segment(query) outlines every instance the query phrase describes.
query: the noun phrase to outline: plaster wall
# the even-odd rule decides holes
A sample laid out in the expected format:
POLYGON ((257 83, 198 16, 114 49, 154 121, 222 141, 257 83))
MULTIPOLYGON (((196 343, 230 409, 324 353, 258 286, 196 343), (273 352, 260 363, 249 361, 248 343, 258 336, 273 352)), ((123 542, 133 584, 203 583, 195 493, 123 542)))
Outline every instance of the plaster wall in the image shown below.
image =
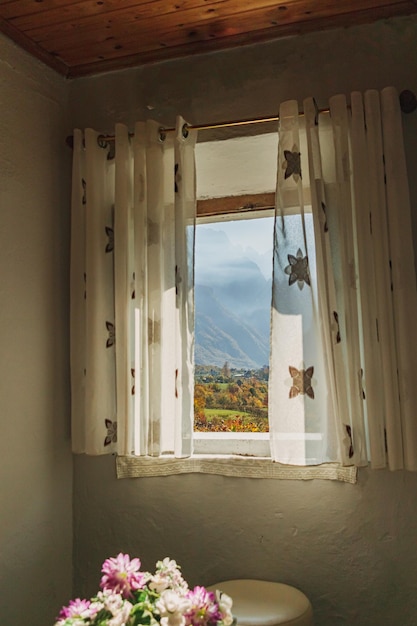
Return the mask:
MULTIPOLYGON (((417 624, 417 474, 399 472, 360 470, 358 485, 319 481, 302 482, 195 475, 116 480, 114 458, 76 457, 74 464, 74 581, 76 594, 92 594, 97 588, 102 560, 123 550, 141 558, 144 568, 153 568, 155 561, 167 555, 179 561, 190 584, 208 584, 227 578, 258 578, 283 581, 300 587, 310 597, 314 607, 317 626, 412 626, 417 624)), ((371 25, 312 34, 234 50, 179 60, 73 81, 69 89, 72 125, 110 131, 117 120, 133 126, 134 121, 151 117, 170 127, 179 112, 191 123, 274 115, 281 100, 314 95, 321 108, 334 93, 392 85, 417 92, 417 18, 393 19, 371 25)), ((414 216, 417 212, 417 113, 404 118, 414 216)))
POLYGON ((68 84, 63 79, 25 53, 4 37, 0 36, 0 335, 0 404, 1 418, 0 457, 1 461, 0 502, 0 623, 5 626, 44 626, 52 624, 59 608, 71 595, 72 551, 72 460, 69 444, 68 292, 69 158, 65 150, 68 84))

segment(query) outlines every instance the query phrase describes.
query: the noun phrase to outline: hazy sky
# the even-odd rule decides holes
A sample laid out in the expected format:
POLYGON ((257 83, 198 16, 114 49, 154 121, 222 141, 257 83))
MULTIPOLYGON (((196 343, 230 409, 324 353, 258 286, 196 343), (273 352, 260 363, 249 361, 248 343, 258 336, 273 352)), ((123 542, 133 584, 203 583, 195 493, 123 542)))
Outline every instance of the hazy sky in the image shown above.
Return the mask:
POLYGON ((266 278, 270 278, 272 269, 273 225, 273 217, 265 218, 229 221, 198 225, 196 232, 196 269, 201 268, 207 270, 209 266, 215 271, 227 261, 234 257, 239 258, 242 253, 257 264, 266 278), (199 245, 199 232, 203 234, 200 229, 225 233, 233 247, 216 246, 215 250, 206 245, 199 245))
POLYGON ((265 218, 228 221, 220 222, 209 224, 199 225, 199 228, 203 228, 225 232, 233 245, 241 245, 243 249, 247 247, 251 247, 261 254, 272 248, 273 238, 273 217, 265 218))

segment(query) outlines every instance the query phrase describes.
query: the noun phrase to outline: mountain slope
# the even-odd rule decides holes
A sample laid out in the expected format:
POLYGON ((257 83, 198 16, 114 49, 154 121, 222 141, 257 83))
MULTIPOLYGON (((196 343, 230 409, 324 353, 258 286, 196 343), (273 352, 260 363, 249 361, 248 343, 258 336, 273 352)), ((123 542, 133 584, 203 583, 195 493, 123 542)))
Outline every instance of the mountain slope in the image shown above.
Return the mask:
MULTIPOLYGON (((263 367, 269 360, 269 333, 272 277, 265 278, 266 258, 270 258, 272 267, 272 252, 267 246, 261 251, 242 245, 233 245, 226 233, 233 224, 218 223, 213 225, 198 226, 196 240, 195 289, 196 330, 195 353, 195 364, 223 366, 227 360, 231 367, 251 369, 263 367), (263 273, 256 260, 265 266, 263 273)), ((256 230, 255 221, 247 220, 250 242, 256 230)))
POLYGON ((269 357, 269 344, 268 339, 223 305, 211 287, 196 285, 195 293, 196 309, 196 318, 195 323, 196 335, 195 360, 197 364, 206 364, 222 366, 228 360, 230 367, 247 368, 256 368, 266 364, 269 357))

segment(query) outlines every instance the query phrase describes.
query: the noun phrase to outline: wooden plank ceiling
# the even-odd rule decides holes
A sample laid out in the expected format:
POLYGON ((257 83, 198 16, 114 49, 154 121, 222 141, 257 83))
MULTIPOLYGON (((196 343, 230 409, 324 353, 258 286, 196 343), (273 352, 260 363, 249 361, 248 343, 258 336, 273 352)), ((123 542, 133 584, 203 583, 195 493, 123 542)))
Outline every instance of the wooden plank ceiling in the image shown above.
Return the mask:
POLYGON ((138 0, 0 0, 0 30, 25 49, 66 76, 73 77, 134 66, 141 64, 243 45, 321 29, 348 26, 417 12, 417 0, 138 0))

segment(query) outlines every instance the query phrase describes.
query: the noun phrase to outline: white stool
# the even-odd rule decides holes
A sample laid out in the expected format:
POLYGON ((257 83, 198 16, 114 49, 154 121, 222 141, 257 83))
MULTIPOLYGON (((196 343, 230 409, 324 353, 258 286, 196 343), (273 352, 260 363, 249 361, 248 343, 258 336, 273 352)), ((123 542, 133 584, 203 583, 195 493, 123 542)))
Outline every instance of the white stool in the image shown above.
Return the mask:
POLYGON ((299 590, 294 587, 281 583, 247 579, 222 581, 207 588, 211 591, 220 590, 232 598, 233 602, 232 612, 236 619, 238 626, 313 626, 313 613, 311 604, 307 597, 299 590))

